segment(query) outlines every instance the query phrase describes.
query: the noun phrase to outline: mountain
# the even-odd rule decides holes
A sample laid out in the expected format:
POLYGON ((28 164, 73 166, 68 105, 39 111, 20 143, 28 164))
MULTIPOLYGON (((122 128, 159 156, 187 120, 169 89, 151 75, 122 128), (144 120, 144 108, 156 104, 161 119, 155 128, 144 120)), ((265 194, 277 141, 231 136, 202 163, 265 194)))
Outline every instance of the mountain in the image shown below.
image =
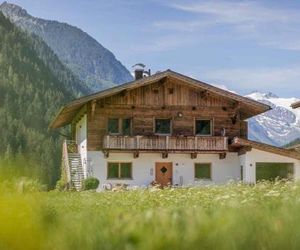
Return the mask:
POLYGON ((271 106, 273 109, 265 113, 257 116, 253 118, 249 119, 249 139, 266 143, 278 146, 282 146, 287 144, 295 140, 300 137, 300 110, 298 109, 293 110, 290 106, 293 103, 299 100, 295 98, 281 98, 277 96, 272 93, 264 93, 254 92, 246 96, 246 97, 262 102, 271 106))
POLYGON ((130 73, 115 57, 112 52, 105 48, 89 35, 78 28, 65 23, 61 23, 56 21, 51 21, 33 17, 27 13, 27 11, 16 5, 5 2, 0 5, 0 10, 15 24, 19 27, 42 38, 46 43, 57 55, 63 63, 90 88, 90 92, 94 92, 119 84, 133 80, 130 73))
POLYGON ((59 172, 61 160, 61 147, 60 132, 68 133, 68 130, 56 131, 48 131, 48 125, 62 105, 78 96, 86 94, 86 88, 82 84, 59 60, 52 50, 39 38, 25 32, 18 28, 13 24, 0 12, 0 126, 0 160, 5 154, 5 158, 10 159, 24 157, 24 167, 30 166, 41 176, 44 183, 53 186, 59 176, 59 172))

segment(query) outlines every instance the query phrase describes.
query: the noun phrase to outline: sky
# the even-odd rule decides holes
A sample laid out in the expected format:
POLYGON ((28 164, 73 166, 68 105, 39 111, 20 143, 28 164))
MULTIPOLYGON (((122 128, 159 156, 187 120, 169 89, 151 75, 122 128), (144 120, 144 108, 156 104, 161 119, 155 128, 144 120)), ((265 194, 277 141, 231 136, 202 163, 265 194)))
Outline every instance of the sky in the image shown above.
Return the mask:
POLYGON ((33 16, 64 22, 78 27, 92 36, 105 47, 112 51, 115 55, 128 69, 132 70, 131 66, 137 63, 143 63, 154 72, 171 69, 208 83, 223 87, 244 95, 254 91, 267 92, 272 92, 282 97, 300 97, 300 0, 285 1, 270 0, 248 1, 176 0, 29 0, 11 0, 7 2, 18 4, 27 10, 33 16))

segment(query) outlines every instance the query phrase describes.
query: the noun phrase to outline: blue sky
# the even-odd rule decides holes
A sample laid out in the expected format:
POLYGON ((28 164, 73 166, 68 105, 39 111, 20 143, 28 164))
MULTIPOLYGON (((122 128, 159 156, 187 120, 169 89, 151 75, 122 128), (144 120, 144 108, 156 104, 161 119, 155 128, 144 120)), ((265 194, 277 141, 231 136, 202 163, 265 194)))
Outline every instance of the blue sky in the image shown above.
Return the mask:
POLYGON ((185 1, 141 0, 11 0, 10 2, 20 5, 33 15, 39 17, 68 23, 78 27, 90 34, 104 46, 112 51, 121 62, 130 70, 132 65, 141 61, 154 71, 171 69, 204 81, 226 87, 239 93, 246 94, 255 90, 265 92, 270 91, 280 96, 287 97, 300 97, 300 1, 262 1, 215 1, 189 0, 185 1))

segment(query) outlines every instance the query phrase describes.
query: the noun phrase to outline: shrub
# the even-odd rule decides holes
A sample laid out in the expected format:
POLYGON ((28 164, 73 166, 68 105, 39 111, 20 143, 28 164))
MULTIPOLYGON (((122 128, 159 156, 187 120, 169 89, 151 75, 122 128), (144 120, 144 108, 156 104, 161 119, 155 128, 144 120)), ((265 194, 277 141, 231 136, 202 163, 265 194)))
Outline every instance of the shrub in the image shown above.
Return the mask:
POLYGON ((62 179, 61 179, 59 180, 58 180, 56 184, 56 188, 55 189, 59 191, 63 191, 67 190, 67 186, 66 182, 62 179))
POLYGON ((83 180, 83 190, 93 190, 97 189, 100 183, 100 182, 97 178, 93 177, 89 177, 83 180))

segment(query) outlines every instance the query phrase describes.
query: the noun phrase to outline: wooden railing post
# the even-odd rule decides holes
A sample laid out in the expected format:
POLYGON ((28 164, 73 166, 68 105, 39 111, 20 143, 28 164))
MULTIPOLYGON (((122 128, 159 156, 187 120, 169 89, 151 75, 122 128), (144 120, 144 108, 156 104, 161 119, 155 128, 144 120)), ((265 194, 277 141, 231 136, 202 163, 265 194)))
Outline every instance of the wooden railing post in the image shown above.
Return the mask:
POLYGON ((108 134, 106 137, 106 148, 110 148, 110 137, 108 134))
POLYGON ((136 148, 137 150, 140 149, 140 137, 138 136, 135 137, 136 141, 136 148))
POLYGON ((167 151, 169 148, 169 136, 166 136, 166 140, 165 145, 167 151))

